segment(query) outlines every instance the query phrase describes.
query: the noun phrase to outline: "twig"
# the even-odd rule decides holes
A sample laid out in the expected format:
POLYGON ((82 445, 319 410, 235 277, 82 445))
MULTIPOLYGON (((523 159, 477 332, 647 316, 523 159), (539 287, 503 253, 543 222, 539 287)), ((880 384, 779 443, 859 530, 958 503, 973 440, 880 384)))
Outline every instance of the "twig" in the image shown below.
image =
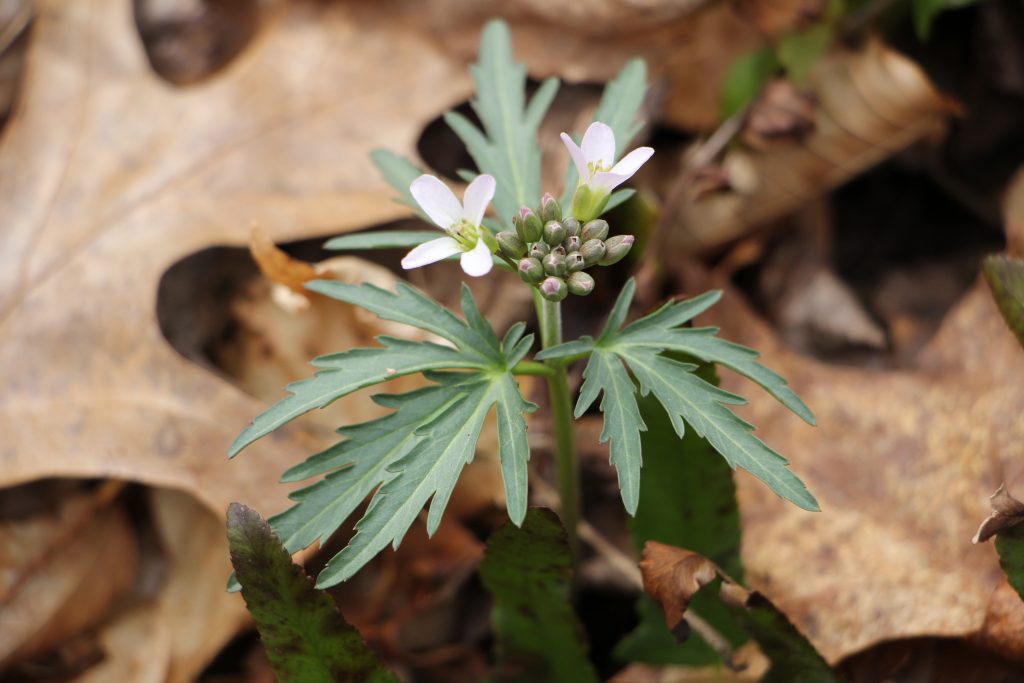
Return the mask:
MULTIPOLYGON (((579 538, 586 543, 616 571, 639 591, 643 591, 643 578, 637 563, 600 533, 595 527, 585 520, 579 519, 577 526, 579 538)), ((710 624, 690 608, 686 612, 685 617, 691 629, 699 635, 720 657, 726 667, 732 670, 739 670, 733 660, 734 651, 730 642, 710 624)), ((535 497, 542 504, 555 510, 558 506, 558 497, 552 486, 536 477, 531 483, 535 497)))

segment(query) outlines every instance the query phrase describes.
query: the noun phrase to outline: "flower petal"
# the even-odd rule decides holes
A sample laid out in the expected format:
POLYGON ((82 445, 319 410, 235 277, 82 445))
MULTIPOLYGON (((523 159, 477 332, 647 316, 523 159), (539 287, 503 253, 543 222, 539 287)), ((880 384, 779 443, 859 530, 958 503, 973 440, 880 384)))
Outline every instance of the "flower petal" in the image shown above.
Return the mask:
POLYGON ((479 226, 488 205, 493 198, 496 190, 496 182, 493 176, 486 174, 481 174, 476 177, 465 190, 463 202, 464 208, 462 216, 474 226, 479 226))
POLYGON ((415 179, 410 186, 410 192, 423 210, 440 228, 447 228, 453 225, 461 219, 463 214, 462 206, 449 187, 435 176, 424 174, 415 179))
POLYGON ((599 172, 594 175, 587 184, 593 189, 602 190, 609 192, 629 178, 629 176, 620 174, 613 172, 599 172))
POLYGON ((450 237, 442 237, 419 245, 412 250, 402 259, 401 264, 404 269, 411 269, 437 262, 462 251, 461 247, 457 241, 450 237))
POLYGON ((471 250, 463 253, 461 259, 461 266, 466 274, 475 277, 483 276, 489 272, 493 266, 493 261, 490 249, 483 239, 479 239, 475 247, 471 250))
POLYGON ((613 173, 622 175, 628 178, 635 174, 644 163, 653 155, 654 151, 652 147, 641 147, 632 151, 615 164, 611 171, 613 173))
POLYGON ((582 149, 584 157, 588 163, 601 164, 608 168, 612 165, 615 155, 615 143, 614 134, 611 128, 602 122, 594 122, 588 128, 582 140, 582 149))
POLYGON ((581 149, 572 139, 568 134, 562 132, 560 136, 562 140, 569 152, 580 178, 585 181, 589 176, 586 159, 581 149))

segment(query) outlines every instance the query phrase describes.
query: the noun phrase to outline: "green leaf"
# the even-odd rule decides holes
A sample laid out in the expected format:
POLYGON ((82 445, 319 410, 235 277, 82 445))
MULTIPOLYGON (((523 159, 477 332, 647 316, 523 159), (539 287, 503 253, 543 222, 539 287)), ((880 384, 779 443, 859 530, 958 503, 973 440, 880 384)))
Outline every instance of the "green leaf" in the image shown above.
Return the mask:
MULTIPOLYGON (((638 510, 630 522, 631 538, 638 553, 649 540, 692 549, 713 561, 732 577, 742 581, 742 567, 740 559, 740 523, 731 468, 706 441, 690 430, 681 438, 675 434, 667 414, 654 397, 648 396, 639 400, 641 415, 648 428, 641 436, 644 457, 638 510)), ((721 661, 719 655, 694 632, 683 644, 668 630, 660 608, 647 595, 642 595, 636 608, 641 624, 616 647, 616 656, 625 661, 640 661, 657 664, 707 665, 721 661)), ((701 591, 693 599, 691 607, 737 647, 744 641, 744 635, 725 606, 711 594, 701 591)), ((707 382, 716 383, 712 366, 702 366, 698 372, 707 382)))
POLYGON ((735 605, 732 611, 741 628, 756 641, 771 663, 770 669, 761 680, 761 683, 841 683, 841 679, 803 634, 789 621, 787 617, 760 593, 752 592, 743 606, 735 605))
MULTIPOLYGON (((471 328, 447 309, 406 283, 398 283, 395 293, 367 284, 359 286, 328 280, 315 280, 305 284, 308 289, 338 300, 369 310, 384 320, 402 323, 432 332, 454 344, 462 353, 475 358, 480 365, 489 362, 499 365, 503 362, 500 350, 492 336, 481 335, 479 331, 471 328)), ((334 357, 343 360, 344 353, 320 357, 314 364, 323 367, 332 367, 334 357)), ((468 287, 463 283, 463 292, 468 291, 468 287)))
POLYGON ((636 402, 634 384, 621 360, 613 353, 595 349, 583 373, 584 380, 575 410, 575 417, 580 418, 597 397, 599 392, 603 392, 600 408, 604 416, 603 428, 599 438, 600 443, 610 442, 610 462, 616 469, 622 499, 628 513, 635 514, 639 500, 640 474, 642 464, 640 432, 647 430, 636 402))
POLYGON ((835 33, 833 27, 826 23, 819 23, 803 31, 789 35, 780 40, 776 48, 776 54, 779 64, 785 69, 787 74, 798 87, 806 87, 811 73, 814 67, 835 41, 835 33))
POLYGON ((346 439, 286 472, 283 478, 287 481, 301 480, 334 470, 318 483, 289 494, 296 504, 284 512, 271 518, 270 522, 290 553, 305 548, 317 540, 329 538, 375 488, 391 477, 388 467, 409 453, 424 438, 416 433, 421 426, 436 418, 460 396, 445 386, 438 385, 397 396, 378 396, 374 399, 383 406, 394 408, 395 412, 376 420, 339 429, 346 439))
POLYGON ((919 40, 929 40, 932 26, 938 15, 945 11, 967 7, 975 4, 981 0, 913 0, 912 5, 914 25, 919 40))
POLYGON ((470 68, 478 93, 471 104, 482 124, 482 131, 459 113, 452 111, 445 114, 444 119, 464 143, 481 173, 488 173, 495 177, 497 184, 494 206, 501 223, 511 227, 511 219, 521 206, 536 206, 540 197, 540 152, 536 140, 537 130, 558 88, 558 79, 548 79, 538 89, 528 107, 525 101, 526 68, 514 61, 509 30, 503 21, 493 20, 484 27, 478 63, 470 68))
POLYGON ((530 508, 520 529, 506 524, 488 539, 486 555, 480 567, 481 580, 494 597, 493 620, 497 641, 497 662, 494 680, 503 682, 570 681, 585 683, 599 680, 588 659, 584 632, 568 601, 572 568, 571 559, 565 532, 555 514, 546 509, 530 508))
POLYGON ((481 314, 466 286, 462 292, 463 320, 413 288, 401 284, 394 293, 368 285, 356 286, 330 281, 309 282, 310 289, 362 307, 387 320, 413 325, 442 337, 455 347, 381 337, 382 348, 353 350, 319 357, 313 363, 320 368, 315 377, 288 386, 292 394, 257 417, 232 445, 231 454, 312 408, 321 407, 355 390, 415 372, 424 372, 438 384, 409 394, 375 396, 375 401, 395 411, 386 417, 338 430, 346 439, 285 472, 285 481, 295 481, 327 473, 323 480, 292 494, 295 505, 270 521, 292 552, 331 535, 374 489, 378 489, 350 544, 331 561, 318 580, 323 587, 347 579, 389 543, 396 547, 427 501, 431 501, 427 522, 428 533, 434 533, 463 467, 474 456, 479 432, 491 407, 497 405, 499 449, 509 515, 516 524, 524 518, 527 502, 527 465, 529 454, 524 415, 537 407, 523 398, 511 370, 527 353, 534 342, 521 323, 512 327, 501 342, 481 314), (460 368, 469 372, 435 372, 460 368))
POLYGON ((397 682, 397 678, 382 665, 376 655, 367 647, 359 633, 341 616, 329 594, 315 590, 301 567, 292 563, 288 554, 264 520, 252 509, 238 503, 232 503, 228 511, 228 537, 232 562, 248 608, 257 624, 261 639, 276 676, 282 682, 307 683, 331 683, 342 680, 356 680, 374 683, 397 682))
POLYGON ((324 244, 324 248, 331 250, 369 250, 399 248, 410 248, 442 236, 437 230, 422 230, 420 231, 386 231, 364 232, 343 235, 333 238, 324 244))
POLYGON ((737 58, 730 66, 723 81, 721 97, 721 116, 724 120, 738 112, 756 97, 766 82, 778 71, 779 63, 774 50, 769 45, 760 49, 745 53, 737 58))
MULTIPOLYGON (((643 126, 643 122, 637 119, 647 91, 647 79, 646 64, 642 59, 634 58, 626 63, 615 78, 606 85, 600 102, 592 120, 603 122, 611 128, 615 135, 616 147, 616 158, 620 157, 643 126)), ((569 206, 579 178, 574 164, 570 161, 566 171, 563 196, 561 200, 562 206, 569 206)), ((622 190, 613 194, 605 208, 605 213, 625 201, 631 195, 621 196, 622 190)))
POLYGON ((1006 256, 990 256, 983 261, 983 272, 998 307, 1011 331, 1016 335, 1022 346, 1024 346, 1024 260, 1006 256))
POLYGON ((1024 529, 1018 526, 1001 532, 996 538, 995 545, 1000 560, 1000 564, 1006 575, 1009 583, 1023 600, 1024 598, 1024 529))
MULTIPOLYGON (((418 216, 428 222, 432 222, 412 196, 410 186, 413 180, 425 172, 407 159, 388 150, 382 149, 376 149, 370 153, 371 159, 383 177, 398 192, 397 201, 413 209, 418 216)), ((341 248, 328 246, 327 248, 341 248)))
POLYGON ((394 378, 428 370, 483 367, 484 362, 477 355, 430 343, 411 342, 392 338, 380 337, 383 348, 357 349, 318 358, 313 363, 323 367, 314 377, 289 384, 285 389, 291 394, 257 416, 230 446, 229 456, 234 457, 247 446, 285 424, 314 409, 326 407, 334 401, 353 392, 394 378))
POLYGON ((687 352, 702 359, 718 361, 760 384, 801 417, 813 423, 813 415, 779 376, 755 362, 757 354, 749 349, 713 338, 714 330, 684 330, 678 328, 718 300, 714 291, 688 301, 670 303, 621 330, 636 286, 631 279, 625 286, 600 337, 548 349, 538 355, 539 360, 573 355, 588 344, 593 348, 584 376, 590 380, 582 386, 577 415, 590 405, 601 390, 605 392, 601 407, 606 419, 602 438, 611 438, 614 460, 618 443, 619 477, 628 511, 635 498, 633 477, 641 465, 638 432, 643 429, 641 421, 627 417, 636 412, 636 397, 622 378, 621 362, 626 364, 638 381, 642 394, 652 393, 666 409, 677 436, 683 437, 687 422, 701 436, 706 438, 732 467, 743 467, 769 485, 777 494, 805 509, 818 510, 818 504, 797 476, 788 469, 786 459, 752 435, 753 427, 739 418, 725 406, 745 404, 744 398, 721 390, 691 373, 697 367, 665 357, 664 352, 687 352))
POLYGON ((510 516, 513 520, 522 519, 524 513, 517 506, 526 506, 525 477, 528 454, 524 424, 508 414, 536 408, 523 399, 509 373, 468 374, 436 376, 452 399, 430 421, 420 424, 413 434, 416 438, 405 454, 384 467, 387 477, 373 498, 365 515, 356 525, 357 532, 348 545, 330 561, 318 578, 318 586, 327 587, 346 580, 389 544, 396 548, 428 500, 427 531, 432 535, 436 530, 463 467, 473 459, 479 434, 494 403, 501 403, 505 421, 523 429, 515 438, 499 438, 510 516))

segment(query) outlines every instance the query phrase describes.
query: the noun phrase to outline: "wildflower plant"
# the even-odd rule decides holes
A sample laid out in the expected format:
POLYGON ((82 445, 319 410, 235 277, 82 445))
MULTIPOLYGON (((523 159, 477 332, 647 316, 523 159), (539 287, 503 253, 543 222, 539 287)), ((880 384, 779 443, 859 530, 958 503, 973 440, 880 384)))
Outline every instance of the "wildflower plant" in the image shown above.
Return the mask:
POLYGON ((623 153, 640 128, 637 118, 646 89, 645 64, 635 59, 607 86, 593 121, 579 143, 563 132, 569 159, 562 198, 541 191, 537 130, 559 87, 556 78, 543 82, 527 103, 525 67, 514 63, 507 26, 493 21, 484 30, 479 63, 471 68, 478 93, 472 104, 481 128, 453 110, 444 119, 464 142, 480 173, 460 172, 468 184, 461 202, 444 182, 388 151, 375 151, 373 160, 404 203, 444 231, 385 232, 337 237, 326 246, 336 249, 413 247, 401 264, 408 270, 457 256, 466 275, 479 278, 497 267, 515 271, 535 295, 541 350, 524 322, 515 323, 500 337, 480 312, 467 286, 462 286, 461 317, 405 283, 393 291, 323 280, 307 283, 310 290, 365 309, 384 319, 424 329, 442 343, 379 337, 379 346, 349 350, 315 358, 316 376, 288 385, 289 395, 255 418, 230 447, 230 456, 293 419, 351 393, 402 376, 422 374, 427 386, 402 395, 380 394, 372 399, 392 412, 381 418, 339 428, 341 441, 286 471, 283 481, 319 480, 291 494, 295 504, 269 522, 290 553, 327 538, 373 493, 372 499, 349 544, 329 562, 317 579, 321 588, 345 581, 388 545, 396 547, 425 506, 427 533, 436 531, 463 467, 474 458, 478 438, 491 411, 496 411, 500 463, 509 518, 520 525, 527 513, 529 448, 526 415, 538 408, 522 394, 518 377, 535 375, 547 382, 563 518, 570 540, 574 539, 579 507, 574 421, 597 402, 604 420, 601 442, 608 442, 626 512, 635 513, 640 496, 641 432, 645 431, 637 394, 653 396, 666 411, 678 436, 688 428, 705 438, 734 467, 744 467, 784 498, 807 510, 816 510, 818 505, 783 457, 754 436, 751 427, 728 408, 746 401, 699 378, 690 359, 719 364, 753 380, 811 425, 814 417, 781 377, 757 362, 757 352, 716 337, 717 329, 686 326, 721 298, 715 290, 686 301, 673 301, 628 325, 626 321, 635 288, 631 279, 622 290, 599 336, 567 341, 562 339, 561 304, 594 291, 595 281, 589 271, 621 261, 634 247, 634 236, 615 229, 601 216, 633 194, 619 187, 655 153, 648 146, 623 153), (570 365, 586 361, 579 395, 574 408, 567 374, 570 365))

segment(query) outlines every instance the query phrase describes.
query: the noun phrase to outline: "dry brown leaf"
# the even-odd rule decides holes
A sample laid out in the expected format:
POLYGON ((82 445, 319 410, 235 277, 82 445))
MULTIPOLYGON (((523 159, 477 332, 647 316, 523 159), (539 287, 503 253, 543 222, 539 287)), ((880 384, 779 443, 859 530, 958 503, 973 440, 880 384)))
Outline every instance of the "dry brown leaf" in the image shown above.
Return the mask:
POLYGON ((990 516, 983 521, 972 540, 973 544, 986 541, 1000 532, 1019 525, 1024 521, 1024 503, 1016 499, 1006 491, 1005 485, 1001 485, 990 498, 990 502, 992 509, 990 516))
POLYGON ((819 62, 809 87, 818 103, 815 113, 816 129, 799 144, 779 145, 749 156, 758 183, 753 192, 716 194, 700 200, 688 200, 684 187, 672 192, 680 207, 672 229, 662 236, 674 248, 691 251, 715 248, 790 212, 921 139, 942 134, 952 104, 939 93, 916 64, 874 39, 858 51, 840 50, 819 62))
MULTIPOLYGON (((951 309, 940 329, 909 369, 886 371, 826 365, 789 351, 733 291, 699 322, 720 325, 724 336, 760 350, 769 366, 781 373, 814 411, 819 427, 803 426, 767 397, 754 399, 741 413, 758 427, 758 436, 785 454, 821 504, 822 513, 809 514, 783 502, 760 483, 741 473, 737 480, 743 531, 742 553, 748 585, 771 597, 831 663, 880 642, 920 636, 975 637, 1014 658, 1024 655, 1023 631, 1008 632, 1005 623, 1021 624, 1024 607, 1018 597, 998 589, 1005 581, 993 548, 969 543, 977 522, 987 514, 986 494, 1004 480, 1009 488, 1024 486, 1024 381, 1024 354, 1003 322, 983 282, 979 282, 951 309)), ((722 373, 724 389, 746 391, 731 373, 722 373)), ((1024 182, 1017 181, 1010 196, 1024 192, 1024 182)), ((700 291, 703 286, 693 277, 687 290, 700 291)), ((1008 216, 1008 223, 1020 222, 1020 216, 1008 216)))
POLYGON ((134 533, 126 514, 120 507, 96 507, 94 494, 81 494, 77 499, 68 501, 57 515, 27 521, 28 529, 17 529, 5 524, 2 535, 6 590, 0 605, 0 666, 46 651, 103 620, 114 601, 131 587, 135 575, 138 553, 134 533), (18 550, 11 554, 9 542, 18 550))
POLYGON ((799 90, 789 79, 774 79, 765 86, 753 104, 742 131, 742 139, 748 145, 756 149, 763 150, 770 148, 774 144, 800 142, 815 129, 815 100, 809 93, 799 90))
POLYGON ((2 485, 48 476, 113 476, 187 490, 218 512, 233 499, 259 501, 268 512, 284 508, 286 490, 275 482, 285 465, 312 450, 296 427, 253 447, 236 463, 223 456, 229 441, 262 406, 216 375, 181 358, 162 338, 153 313, 159 277, 176 260, 212 244, 245 244, 250 223, 257 219, 277 240, 340 232, 405 215, 373 170, 366 154, 377 145, 410 152, 424 123, 465 94, 468 76, 430 40, 397 22, 375 23, 376 10, 360 3, 294 7, 238 59, 200 88, 170 89, 151 71, 134 30, 130 6, 118 0, 94 0, 81 3, 41 2, 28 56, 29 74, 17 115, 10 122, 0 150, 0 205, 5 216, 0 283, 0 366, 10 369, 0 405, 0 433, 4 433, 2 485), (378 64, 368 83, 364 65, 378 64))
POLYGON ((97 636, 97 642, 104 652, 103 660, 75 679, 75 683, 108 683, 112 681, 130 681, 134 683, 165 683, 170 665, 170 637, 167 631, 168 626, 156 605, 139 605, 118 616, 114 622, 103 629, 97 636))
POLYGON ((647 541, 644 546, 640 567, 642 573, 644 590, 662 606, 666 622, 670 629, 674 629, 682 620, 692 598, 703 586, 724 575, 712 561, 697 553, 655 541, 647 541))

